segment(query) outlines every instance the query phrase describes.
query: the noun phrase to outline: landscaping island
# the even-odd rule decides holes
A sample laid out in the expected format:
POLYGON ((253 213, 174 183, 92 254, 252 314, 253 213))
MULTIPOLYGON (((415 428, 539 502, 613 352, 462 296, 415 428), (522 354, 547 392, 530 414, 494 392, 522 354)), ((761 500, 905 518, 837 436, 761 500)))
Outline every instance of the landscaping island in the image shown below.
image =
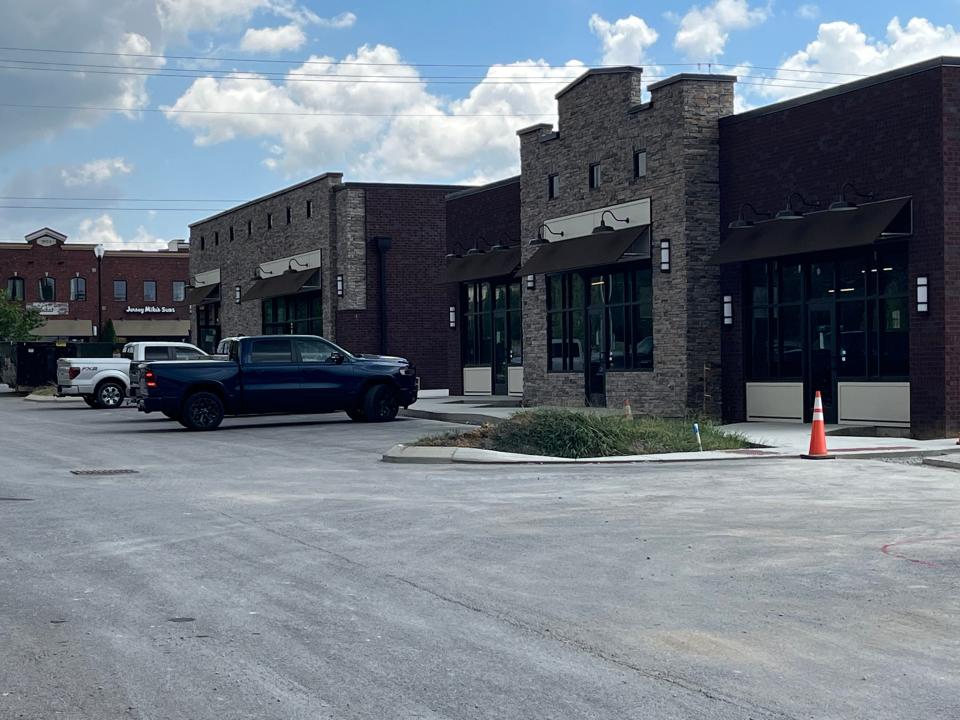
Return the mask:
POLYGON ((699 425, 703 450, 725 450, 753 447, 742 435, 724 431, 709 421, 654 418, 630 418, 617 414, 589 411, 559 410, 533 410, 520 412, 497 424, 487 424, 465 432, 456 432, 426 437, 413 444, 419 446, 473 448, 523 454, 574 459, 697 451, 701 449, 693 430, 694 421, 699 425))

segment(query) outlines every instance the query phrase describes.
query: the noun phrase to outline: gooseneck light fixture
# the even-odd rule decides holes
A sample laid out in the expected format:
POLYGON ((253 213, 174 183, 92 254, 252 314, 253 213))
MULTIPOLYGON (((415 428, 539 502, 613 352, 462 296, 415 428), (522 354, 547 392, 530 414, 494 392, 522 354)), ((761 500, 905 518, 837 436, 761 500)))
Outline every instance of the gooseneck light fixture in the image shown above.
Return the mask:
POLYGON ((288 268, 286 272, 299 272, 292 266, 295 264, 302 268, 307 269, 309 265, 300 261, 296 258, 291 258, 288 264, 288 268))
POLYGON ((840 188, 837 200, 831 203, 828 208, 831 212, 841 212, 857 210, 859 205, 846 200, 846 191, 848 188, 858 197, 870 200, 874 198, 874 193, 862 193, 850 182, 844 182, 840 188))
POLYGON ((747 220, 744 215, 744 209, 749 208, 753 216, 759 217, 770 218, 771 214, 766 212, 758 211, 750 202, 743 202, 739 207, 737 219, 728 225, 728 230, 741 229, 753 226, 754 220, 747 220))
POLYGON ((529 242, 529 246, 540 246, 548 244, 549 242, 544 236, 544 230, 555 236, 563 237, 565 232, 561 231, 557 232, 552 229, 545 223, 541 223, 537 230, 537 236, 529 242))
POLYGON ((601 215, 600 221, 600 225, 593 228, 592 233, 595 234, 605 233, 614 231, 614 228, 605 224, 604 219, 608 214, 612 217, 614 221, 622 223, 629 223, 630 221, 629 216, 623 219, 617 218, 615 214, 610 210, 604 210, 601 215))
POLYGON ((795 191, 790 193, 786 196, 784 208, 777 212, 774 219, 784 221, 790 221, 801 220, 804 215, 793 209, 792 201, 794 197, 799 198, 803 206, 810 207, 820 207, 820 202, 815 200, 812 202, 807 201, 801 193, 795 191))

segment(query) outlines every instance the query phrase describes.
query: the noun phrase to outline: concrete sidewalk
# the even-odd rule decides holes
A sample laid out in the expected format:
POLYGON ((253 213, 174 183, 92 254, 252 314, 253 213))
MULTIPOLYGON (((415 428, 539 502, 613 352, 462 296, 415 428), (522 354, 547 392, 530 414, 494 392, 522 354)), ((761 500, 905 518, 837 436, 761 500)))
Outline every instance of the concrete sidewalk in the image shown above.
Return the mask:
POLYGON ((519 398, 500 396, 443 396, 441 397, 421 397, 410 409, 400 411, 405 416, 449 422, 478 425, 502 421, 521 410, 519 398))

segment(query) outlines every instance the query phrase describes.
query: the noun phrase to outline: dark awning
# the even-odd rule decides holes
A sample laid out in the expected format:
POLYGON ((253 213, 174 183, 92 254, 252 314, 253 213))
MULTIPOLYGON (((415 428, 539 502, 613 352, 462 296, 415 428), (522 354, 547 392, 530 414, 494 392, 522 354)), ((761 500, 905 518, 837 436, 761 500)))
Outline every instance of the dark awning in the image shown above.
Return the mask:
MULTIPOLYGON (((319 286, 319 270, 314 268, 295 272, 287 271, 280 275, 262 278, 256 281, 242 296, 242 301, 284 296, 298 293, 308 285, 319 286)), ((310 289, 318 289, 318 287, 311 287, 310 289)))
POLYGON ((523 265, 521 271, 523 275, 551 273, 650 258, 649 226, 636 226, 603 233, 594 233, 584 236, 556 241, 543 246, 523 265))
MULTIPOLYGON (((887 235, 891 224, 910 202, 910 197, 862 204, 856 210, 840 211, 819 211, 806 214, 799 220, 766 220, 745 228, 729 230, 724 241, 711 260, 715 264, 721 264, 807 253, 828 251, 871 244, 887 235)), ((909 225, 904 232, 891 233, 896 236, 909 233, 909 225)))
POLYGON ((219 301, 220 297, 220 287, 219 283, 212 284, 199 287, 187 288, 183 302, 189 305, 201 305, 219 301))
POLYGON ((520 247, 514 247, 507 250, 493 250, 475 255, 468 255, 450 260, 441 275, 441 283, 447 283, 464 282, 508 275, 512 275, 520 264, 520 247))

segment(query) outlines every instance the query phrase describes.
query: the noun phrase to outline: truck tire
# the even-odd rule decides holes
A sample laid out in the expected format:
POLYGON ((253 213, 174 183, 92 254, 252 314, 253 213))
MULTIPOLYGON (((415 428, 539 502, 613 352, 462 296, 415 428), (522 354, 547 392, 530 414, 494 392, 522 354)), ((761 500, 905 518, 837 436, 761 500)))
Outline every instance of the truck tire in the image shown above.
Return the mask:
POLYGON ((114 409, 122 406, 126 395, 126 389, 122 384, 114 380, 105 380, 97 387, 94 395, 97 407, 103 409, 114 409))
POLYGON ((187 429, 195 431, 204 431, 215 430, 221 423, 224 416, 224 408, 223 403, 217 395, 209 392, 198 392, 189 396, 184 403, 182 413, 178 420, 187 429))
POLYGON ((394 420, 399 412, 399 401, 393 388, 387 385, 380 384, 372 387, 367 391, 363 405, 363 414, 367 422, 384 422, 394 420))
POLYGON ((346 414, 350 417, 349 418, 355 422, 365 422, 366 418, 362 410, 358 408, 346 410, 346 414))
POLYGON ((95 398, 93 395, 83 395, 82 398, 86 404, 90 407, 95 409, 99 407, 95 398))

